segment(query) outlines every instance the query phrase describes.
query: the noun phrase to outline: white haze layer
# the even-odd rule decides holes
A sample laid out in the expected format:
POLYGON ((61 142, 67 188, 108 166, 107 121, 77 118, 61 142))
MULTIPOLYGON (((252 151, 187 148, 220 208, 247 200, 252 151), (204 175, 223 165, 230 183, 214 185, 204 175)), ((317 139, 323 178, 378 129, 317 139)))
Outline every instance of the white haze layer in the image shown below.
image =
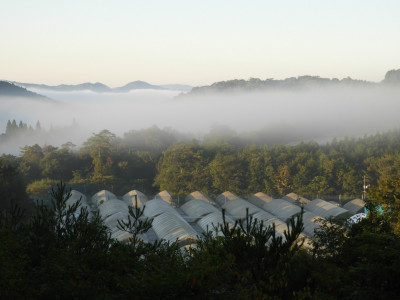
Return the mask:
POLYGON ((292 143, 304 140, 328 141, 334 137, 357 136, 376 133, 399 128, 400 122, 398 115, 400 108, 400 90, 380 87, 366 87, 364 88, 344 88, 334 89, 328 88, 286 92, 282 91, 251 93, 212 94, 174 99, 181 92, 160 90, 138 90, 126 93, 62 92, 35 91, 55 100, 53 103, 28 99, 14 99, 2 98, 0 106, 0 132, 4 132, 7 120, 12 119, 33 125, 39 120, 42 126, 48 131, 51 127, 68 127, 75 121, 79 126, 79 130, 67 131, 60 135, 42 140, 33 140, 27 139, 13 143, 0 143, 0 153, 19 154, 19 147, 36 143, 58 146, 68 141, 80 145, 94 133, 107 129, 119 136, 131 130, 139 130, 155 125, 161 128, 169 127, 185 133, 192 133, 194 137, 198 138, 207 133, 216 124, 228 126, 238 132, 254 131, 263 129, 272 135, 280 137, 289 136, 292 143))

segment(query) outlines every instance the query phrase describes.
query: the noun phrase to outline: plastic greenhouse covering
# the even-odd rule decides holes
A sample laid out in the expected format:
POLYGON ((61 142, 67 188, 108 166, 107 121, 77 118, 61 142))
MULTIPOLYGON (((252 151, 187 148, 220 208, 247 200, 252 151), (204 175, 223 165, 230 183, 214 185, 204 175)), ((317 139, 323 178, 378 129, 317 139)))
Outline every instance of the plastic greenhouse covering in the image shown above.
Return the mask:
POLYGON ((127 213, 129 211, 128 206, 126 203, 118 199, 112 199, 105 202, 99 206, 99 210, 100 214, 103 218, 107 218, 109 216, 119 212, 125 212, 127 213))
POLYGON ((285 222, 286 222, 293 216, 301 213, 301 208, 285 200, 281 199, 275 199, 270 202, 264 204, 262 208, 267 211, 274 215, 285 222))
POLYGON ((205 194, 199 191, 195 191, 188 195, 185 199, 186 202, 188 202, 194 199, 197 199, 202 200, 208 203, 215 205, 217 203, 205 194))
POLYGON ((165 212, 169 212, 180 217, 180 215, 171 205, 164 201, 160 199, 154 199, 149 201, 147 201, 145 206, 144 215, 147 217, 154 217, 165 212))
POLYGON ((225 192, 221 194, 216 198, 216 202, 221 206, 225 204, 226 202, 237 199, 240 199, 240 197, 239 197, 233 193, 229 191, 225 191, 225 192))
POLYGON ((173 205, 175 204, 173 198, 172 194, 169 192, 165 190, 155 195, 154 199, 160 199, 168 203, 169 204, 173 205))
POLYGON ((216 208, 207 202, 198 199, 194 199, 187 202, 180 207, 182 211, 184 211, 186 215, 190 216, 191 217, 201 217, 207 214, 214 212, 220 212, 220 210, 216 208))
POLYGON ((304 206, 306 204, 310 202, 310 200, 306 198, 300 196, 295 193, 290 193, 288 194, 281 199, 283 199, 287 201, 300 206, 304 206))
POLYGON ((137 190, 132 190, 124 195, 122 198, 128 205, 134 207, 135 205, 135 196, 137 196, 137 201, 138 207, 142 207, 148 200, 148 198, 141 192, 137 190))
MULTIPOLYGON (((214 231, 214 235, 215 233, 214 226, 219 227, 218 223, 219 224, 223 224, 223 219, 222 214, 220 211, 216 211, 209 214, 200 219, 197 223, 204 232, 209 231, 214 231)), ((225 221, 231 225, 234 226, 232 225, 236 222, 227 216, 225 216, 225 221)), ((220 231, 217 235, 221 235, 220 231)))
POLYGON ((273 200, 273 198, 261 192, 255 194, 248 199, 249 202, 260 208, 265 204, 263 203, 267 203, 273 200))
POLYGON ((182 246, 188 243, 192 243, 193 239, 197 239, 197 232, 182 218, 180 218, 170 212, 165 212, 155 217, 154 216, 152 227, 154 231, 159 239, 163 239, 169 242, 174 242, 178 240, 182 246))
POLYGON ((262 210, 249 202, 245 200, 239 198, 234 200, 229 201, 222 206, 222 208, 226 209, 230 214, 236 218, 242 218, 246 216, 246 211, 248 207, 249 210, 249 215, 251 215, 262 210))
POLYGON ((97 204, 98 206, 107 201, 111 199, 116 199, 117 197, 112 193, 106 190, 101 190, 103 191, 100 191, 94 195, 92 197, 92 203, 97 204))
POLYGON ((353 215, 364 212, 365 203, 363 200, 356 198, 358 199, 354 199, 348 202, 344 205, 343 204, 343 208, 347 210, 353 215))
POLYGON ((320 199, 315 199, 304 206, 305 209, 317 215, 327 219, 327 218, 332 217, 337 219, 342 218, 346 218, 350 216, 352 214, 349 211, 343 208, 334 205, 324 200, 320 199))

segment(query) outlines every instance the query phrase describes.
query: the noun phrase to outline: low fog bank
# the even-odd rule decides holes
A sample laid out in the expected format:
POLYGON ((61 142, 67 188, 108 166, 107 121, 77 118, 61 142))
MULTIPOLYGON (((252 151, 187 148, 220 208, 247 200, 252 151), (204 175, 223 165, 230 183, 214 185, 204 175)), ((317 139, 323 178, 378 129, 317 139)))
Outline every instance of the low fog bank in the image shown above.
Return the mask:
POLYGON ((400 109, 400 90, 380 87, 369 88, 321 89, 287 92, 281 91, 257 93, 213 94, 175 99, 179 91, 138 90, 126 93, 62 92, 35 91, 55 100, 54 104, 30 99, 1 98, 0 121, 0 133, 5 131, 6 122, 13 119, 34 125, 38 119, 46 130, 58 128, 55 134, 49 134, 39 141, 35 136, 0 144, 0 153, 19 154, 19 147, 36 143, 58 146, 68 141, 80 146, 93 133, 106 129, 120 136, 129 131, 143 129, 156 125, 161 128, 168 127, 186 133, 191 133, 194 138, 201 139, 217 125, 226 126, 240 134, 246 133, 249 138, 257 139, 261 143, 294 143, 304 140, 314 140, 318 142, 325 142, 335 137, 359 136, 381 132, 400 127, 400 120, 397 113, 400 109))
POLYGON ((240 134, 245 132, 248 136, 264 137, 266 143, 276 142, 295 143, 304 140, 314 140, 318 142, 326 142, 336 137, 339 138, 347 136, 361 136, 400 128, 400 120, 397 115, 400 108, 400 89, 385 87, 367 87, 365 88, 328 88, 286 92, 281 91, 258 93, 216 94, 188 97, 176 100, 175 106, 181 105, 182 111, 190 111, 196 106, 196 113, 192 115, 194 121, 207 130, 212 122, 225 125, 235 130, 240 134))

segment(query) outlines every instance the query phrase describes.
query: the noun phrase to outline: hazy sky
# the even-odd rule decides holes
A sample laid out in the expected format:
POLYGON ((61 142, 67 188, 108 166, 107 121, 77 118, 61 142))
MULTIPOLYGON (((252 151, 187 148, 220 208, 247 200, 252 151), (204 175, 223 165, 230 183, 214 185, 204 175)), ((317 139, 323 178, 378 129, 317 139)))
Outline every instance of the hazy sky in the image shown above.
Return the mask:
POLYGON ((233 0, 195 1, 159 0, 69 1, 39 0, 1 0, 0 19, 0 79, 49 84, 93 82, 99 81, 114 87, 136 80, 143 80, 154 84, 179 83, 194 85, 204 85, 223 80, 252 77, 277 79, 301 75, 315 75, 341 78, 349 76, 353 78, 375 81, 382 80, 386 71, 400 68, 400 1, 396 0, 317 0, 313 1, 289 0, 274 1, 260 0, 237 1, 233 0))

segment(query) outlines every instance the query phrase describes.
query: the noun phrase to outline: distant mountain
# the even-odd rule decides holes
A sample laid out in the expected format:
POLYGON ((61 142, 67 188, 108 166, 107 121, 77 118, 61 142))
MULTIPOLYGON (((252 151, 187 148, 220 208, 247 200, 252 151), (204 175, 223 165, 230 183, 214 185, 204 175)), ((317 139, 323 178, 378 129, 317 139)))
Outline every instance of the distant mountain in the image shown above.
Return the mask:
POLYGON ((52 99, 50 99, 42 95, 33 92, 28 90, 27 89, 6 81, 0 81, 0 97, 18 97, 31 98, 41 100, 46 100, 48 101, 52 99))
POLYGON ((133 81, 123 86, 115 88, 111 88, 104 84, 100 83, 85 83, 74 85, 68 85, 64 84, 53 86, 42 84, 25 83, 17 82, 11 82, 17 85, 27 88, 37 89, 44 90, 65 92, 82 91, 86 90, 100 93, 105 92, 128 92, 132 90, 143 89, 164 90, 168 90, 189 91, 192 87, 187 85, 175 84, 157 85, 153 85, 143 81, 133 81))
POLYGON ((113 91, 118 92, 128 92, 132 90, 141 89, 148 89, 159 90, 166 89, 160 86, 154 85, 153 85, 143 81, 135 81, 129 83, 124 86, 113 89, 113 91))
POLYGON ((96 82, 98 83, 84 83, 76 85, 65 85, 63 84, 58 86, 57 89, 61 91, 67 91, 65 92, 74 91, 81 91, 88 90, 96 92, 109 92, 113 89, 101 83, 96 82))
POLYGON ((57 91, 63 92, 82 91, 87 90, 97 92, 109 92, 113 90, 109 87, 101 83, 85 83, 74 85, 69 85, 61 84, 63 85, 52 86, 41 84, 24 83, 16 82, 12 82, 14 83, 21 86, 28 88, 32 88, 44 90, 57 91))
POLYGON ((285 91, 317 88, 338 87, 364 87, 385 86, 390 85, 400 87, 400 69, 398 70, 392 70, 387 72, 384 80, 379 83, 353 79, 349 77, 340 80, 335 78, 331 79, 327 78, 322 78, 318 76, 303 76, 287 78, 282 80, 270 79, 263 80, 256 78, 250 78, 249 80, 237 79, 226 81, 217 82, 207 86, 193 87, 190 92, 177 96, 177 98, 184 98, 188 96, 195 96, 204 95, 212 93, 246 92, 262 91, 269 90, 285 90, 285 91))

